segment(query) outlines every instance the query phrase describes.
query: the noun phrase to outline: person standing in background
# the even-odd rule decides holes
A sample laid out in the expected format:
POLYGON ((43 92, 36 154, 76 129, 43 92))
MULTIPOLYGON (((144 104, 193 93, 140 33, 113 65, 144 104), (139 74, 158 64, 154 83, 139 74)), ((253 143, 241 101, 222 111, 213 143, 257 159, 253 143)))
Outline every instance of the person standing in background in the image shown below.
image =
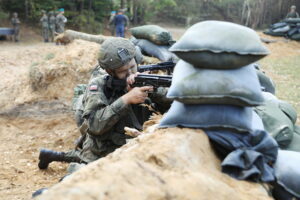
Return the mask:
POLYGON ((117 15, 115 16, 113 20, 113 24, 115 25, 116 35, 118 37, 123 37, 124 39, 125 35, 125 29, 126 31, 129 24, 129 20, 127 16, 123 14, 123 10, 119 10, 117 15))
POLYGON ((52 11, 50 12, 49 13, 49 36, 50 42, 53 42, 54 40, 55 31, 56 21, 56 17, 54 16, 54 12, 52 11))
POLYGON ((299 15, 296 11, 296 6, 294 5, 292 5, 290 11, 287 15, 286 18, 299 18, 299 15))
POLYGON ((60 8, 59 11, 58 15, 56 17, 56 33, 59 34, 64 32, 65 24, 66 22, 67 24, 67 19, 64 15, 64 8, 60 8))
POLYGON ((113 23, 115 15, 116 15, 116 11, 112 11, 110 16, 108 24, 108 29, 109 27, 112 36, 116 35, 115 34, 115 24, 113 23))
POLYGON ((15 11, 11 20, 12 27, 13 25, 14 33, 13 38, 15 42, 19 42, 19 37, 20 27, 20 23, 21 23, 18 17, 18 15, 15 11))
POLYGON ((40 21, 42 28, 42 36, 44 40, 44 42, 48 42, 49 40, 49 30, 48 30, 49 28, 48 17, 46 13, 46 11, 42 10, 42 16, 40 20, 40 21))

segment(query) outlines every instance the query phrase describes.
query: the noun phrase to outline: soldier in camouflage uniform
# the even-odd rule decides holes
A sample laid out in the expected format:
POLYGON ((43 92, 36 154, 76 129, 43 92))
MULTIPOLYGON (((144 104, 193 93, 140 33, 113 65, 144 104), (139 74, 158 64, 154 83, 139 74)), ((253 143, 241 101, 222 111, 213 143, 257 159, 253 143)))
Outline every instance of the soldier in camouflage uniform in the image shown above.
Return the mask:
POLYGON ((54 16, 54 12, 52 11, 50 12, 49 13, 49 36, 50 42, 53 42, 54 40, 55 33, 56 21, 56 17, 54 16))
POLYGON ((112 36, 116 35, 115 34, 115 24, 112 22, 114 22, 114 18, 116 14, 116 11, 112 11, 109 19, 108 26, 110 30, 112 36))
MULTIPOLYGON (((125 144, 130 137, 124 134, 124 126, 142 130, 142 125, 148 118, 151 113, 145 114, 144 109, 146 107, 139 105, 147 99, 148 93, 154 89, 150 86, 130 88, 130 85, 134 82, 134 78, 136 74, 137 66, 136 62, 134 58, 136 51, 135 47, 129 40, 121 38, 112 38, 105 41, 101 46, 99 57, 99 64, 108 74, 101 75, 91 80, 88 86, 83 100, 84 110, 83 115, 84 121, 80 128, 84 138, 81 148, 67 152, 56 152, 45 149, 40 150, 39 161, 38 167, 45 170, 52 161, 76 162, 87 163, 94 161, 105 156, 125 144)), ((165 111, 169 107, 171 102, 165 98, 166 90, 157 90, 160 92, 151 93, 150 97, 152 101, 160 105, 160 108, 165 111)))
POLYGON ((294 4, 292 7, 291 5, 291 10, 290 11, 287 15, 286 18, 299 18, 299 15, 296 11, 296 7, 294 4))
POLYGON ((15 11, 15 13, 13 13, 13 18, 12 16, 11 23, 13 27, 14 31, 14 33, 13 38, 15 42, 18 42, 19 40, 20 24, 20 21, 18 17, 18 15, 15 11))
POLYGON ((42 13, 43 16, 41 17, 40 22, 42 26, 42 36, 44 40, 44 42, 48 42, 49 40, 49 32, 48 28, 49 26, 48 21, 48 17, 46 13, 47 12, 43 10, 42 13))
POLYGON ((56 17, 56 33, 59 34, 64 32, 65 23, 67 23, 67 19, 64 15, 64 10, 62 7, 60 10, 59 8, 59 13, 56 17))

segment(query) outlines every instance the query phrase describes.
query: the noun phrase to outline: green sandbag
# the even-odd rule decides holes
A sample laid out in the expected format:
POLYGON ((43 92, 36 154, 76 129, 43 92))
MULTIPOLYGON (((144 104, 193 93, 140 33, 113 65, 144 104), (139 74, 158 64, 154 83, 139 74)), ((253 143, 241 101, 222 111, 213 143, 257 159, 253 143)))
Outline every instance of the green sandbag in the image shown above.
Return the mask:
POLYGON ((293 24, 300 23, 300 18, 287 18, 289 19, 284 19, 283 22, 289 23, 293 24))
POLYGON ((290 38, 294 40, 300 41, 300 33, 295 34, 290 37, 290 38))
POLYGON ((263 33, 268 35, 275 36, 280 36, 281 37, 286 35, 286 33, 278 32, 274 32, 271 30, 266 30, 268 31, 264 31, 263 33))
POLYGON ((273 81, 261 71, 260 70, 256 70, 256 72, 258 76, 259 81, 263 89, 263 91, 271 93, 275 95, 275 85, 273 81))
POLYGON ((297 112, 294 107, 290 104, 284 101, 280 100, 279 101, 279 108, 289 117, 293 124, 295 124, 297 119, 297 112))
POLYGON ((155 25, 143 25, 145 26, 141 26, 133 28, 130 29, 131 33, 135 38, 140 39, 145 39, 150 41, 158 45, 169 45, 173 40, 171 35, 170 32, 163 28, 159 26, 155 25))
POLYGON ((202 68, 219 69, 231 69, 243 67, 260 59, 269 54, 268 48, 264 47, 259 37, 255 31, 247 27, 228 22, 216 21, 205 21, 196 24, 189 28, 180 39, 180 40, 173 45, 169 50, 175 53, 180 58, 192 64, 196 67, 202 68))
POLYGON ((294 130, 295 130, 294 132, 293 139, 289 146, 288 146, 286 150, 288 150, 300 152, 300 126, 295 125, 294 130))
POLYGON ((196 68, 192 65, 180 59, 176 66, 173 73, 172 84, 167 93, 167 98, 179 101, 186 104, 223 104, 241 106, 254 106, 261 105, 264 101, 255 69, 253 65, 249 65, 241 68, 228 70, 224 70, 204 69, 196 68))
POLYGON ((294 129, 294 125, 293 123, 287 115, 280 109, 279 104, 278 102, 274 101, 266 101, 264 105, 256 107, 255 112, 259 115, 263 122, 265 130, 276 140, 279 145, 280 148, 286 148, 291 142, 293 138, 294 129))

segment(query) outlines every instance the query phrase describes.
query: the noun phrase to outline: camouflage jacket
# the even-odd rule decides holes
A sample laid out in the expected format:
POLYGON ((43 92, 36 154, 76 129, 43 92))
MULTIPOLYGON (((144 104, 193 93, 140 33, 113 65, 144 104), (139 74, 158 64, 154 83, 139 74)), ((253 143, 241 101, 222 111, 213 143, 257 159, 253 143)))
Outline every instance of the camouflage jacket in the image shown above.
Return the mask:
POLYGON ((299 14, 296 12, 291 12, 287 14, 286 18, 299 18, 299 14))
POLYGON ((12 27, 16 29, 17 27, 18 29, 20 25, 20 21, 19 18, 17 18, 13 17, 11 20, 11 24, 14 26, 12 27))
MULTIPOLYGON (((127 92, 124 89, 114 88, 107 83, 107 79, 108 75, 102 75, 91 80, 88 86, 85 94, 83 98, 83 117, 85 120, 84 124, 87 126, 86 132, 91 135, 94 136, 100 140, 109 140, 117 145, 121 145, 125 144, 125 139, 129 137, 124 134, 124 128, 125 126, 141 130, 143 122, 150 116, 150 112, 146 113, 144 109, 146 107, 139 105, 128 105, 124 103, 121 97, 127 92)), ((171 102, 165 98, 167 90, 160 89, 158 93, 153 93, 150 98, 153 102, 157 102, 159 108, 163 111, 167 110, 169 107, 171 102)))
POLYGON ((45 15, 41 17, 40 22, 42 26, 42 28, 48 28, 48 17, 45 15))
POLYGON ((49 19, 49 28, 51 29, 55 29, 56 20, 55 16, 50 16, 49 19))
POLYGON ((60 14, 56 16, 56 32, 59 33, 63 33, 64 31, 65 23, 67 22, 67 18, 63 15, 60 14))

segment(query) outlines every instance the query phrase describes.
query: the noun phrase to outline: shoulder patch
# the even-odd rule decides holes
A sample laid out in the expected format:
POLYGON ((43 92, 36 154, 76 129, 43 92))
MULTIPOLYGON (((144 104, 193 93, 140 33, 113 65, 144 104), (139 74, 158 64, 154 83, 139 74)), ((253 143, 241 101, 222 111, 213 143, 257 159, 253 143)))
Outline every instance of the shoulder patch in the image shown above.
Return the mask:
POLYGON ((98 86, 96 85, 90 85, 89 88, 90 91, 97 91, 98 90, 98 86))

